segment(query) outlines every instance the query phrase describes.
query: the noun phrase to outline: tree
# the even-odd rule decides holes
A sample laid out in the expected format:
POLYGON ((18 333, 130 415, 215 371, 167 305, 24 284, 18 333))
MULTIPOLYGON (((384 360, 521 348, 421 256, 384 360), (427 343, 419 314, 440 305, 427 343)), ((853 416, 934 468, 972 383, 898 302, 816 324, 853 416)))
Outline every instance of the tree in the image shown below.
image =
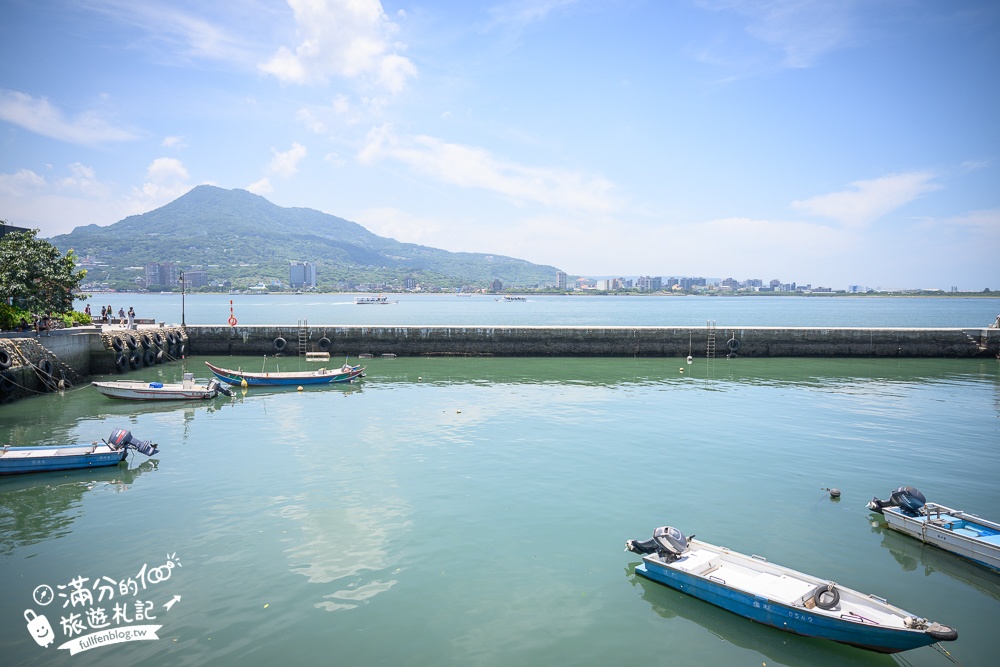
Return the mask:
POLYGON ((27 232, 13 232, 0 237, 0 298, 35 313, 63 313, 71 311, 74 298, 72 291, 78 288, 86 274, 85 270, 75 271, 73 249, 62 256, 57 248, 45 240, 36 238, 38 230, 27 232))

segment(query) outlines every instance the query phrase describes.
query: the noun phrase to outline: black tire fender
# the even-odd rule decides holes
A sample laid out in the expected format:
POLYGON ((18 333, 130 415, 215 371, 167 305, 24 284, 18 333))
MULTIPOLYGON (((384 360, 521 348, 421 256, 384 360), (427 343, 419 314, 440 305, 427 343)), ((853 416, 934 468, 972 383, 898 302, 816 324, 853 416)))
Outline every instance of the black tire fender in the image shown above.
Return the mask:
POLYGON ((42 375, 44 380, 45 377, 51 377, 53 370, 53 366, 52 361, 46 358, 42 358, 37 364, 37 368, 42 375))
POLYGON ((9 351, 3 348, 0 348, 0 371, 8 369, 12 364, 13 359, 9 351))
POLYGON ((128 358, 124 353, 119 353, 115 361, 116 368, 119 372, 123 373, 127 370, 129 366, 129 362, 128 358))
POLYGON ((116 336, 112 340, 111 344, 113 349, 117 352, 122 352, 124 348, 124 344, 121 339, 121 338, 116 336))
POLYGON ((318 342, 318 346, 321 351, 330 351, 332 344, 330 339, 326 337, 322 337, 318 342))
POLYGON ((825 584, 820 586, 815 590, 812 598, 817 607, 826 610, 830 610, 837 606, 840 600, 840 596, 839 592, 833 584, 825 584))
POLYGON ((2 373, 0 376, 0 392, 6 393, 11 391, 15 388, 16 384, 14 380, 9 373, 2 373))
POLYGON ((153 366, 156 362, 156 354, 152 349, 147 349, 143 355, 143 359, 146 366, 153 366))
POLYGON ((726 347, 731 352, 737 352, 740 348, 740 341, 733 337, 726 342, 726 347))
POLYGON ((127 345, 130 350, 136 350, 139 344, 138 341, 134 335, 128 334, 125 339, 127 345))
POLYGON ((132 369, 135 370, 140 368, 142 364, 142 356, 139 352, 134 352, 131 356, 129 360, 129 364, 132 369))
POLYGON ((273 342, 274 348, 279 352, 284 350, 287 344, 286 340, 282 337, 278 336, 280 337, 275 338, 273 342))

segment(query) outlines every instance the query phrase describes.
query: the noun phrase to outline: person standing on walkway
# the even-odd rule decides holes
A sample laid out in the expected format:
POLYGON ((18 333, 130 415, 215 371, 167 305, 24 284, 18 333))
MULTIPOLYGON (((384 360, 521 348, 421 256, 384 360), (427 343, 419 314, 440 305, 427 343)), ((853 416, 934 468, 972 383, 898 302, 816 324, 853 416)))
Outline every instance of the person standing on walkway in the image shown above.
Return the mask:
POLYGON ((119 326, 124 328, 126 324, 126 314, 123 307, 120 307, 118 312, 119 322, 119 326))
POLYGON ((87 316, 90 317, 92 316, 90 304, 87 304, 84 311, 87 316))
POLYGON ((134 319, 135 321, 135 314, 134 310, 131 305, 128 311, 128 329, 135 329, 134 319))

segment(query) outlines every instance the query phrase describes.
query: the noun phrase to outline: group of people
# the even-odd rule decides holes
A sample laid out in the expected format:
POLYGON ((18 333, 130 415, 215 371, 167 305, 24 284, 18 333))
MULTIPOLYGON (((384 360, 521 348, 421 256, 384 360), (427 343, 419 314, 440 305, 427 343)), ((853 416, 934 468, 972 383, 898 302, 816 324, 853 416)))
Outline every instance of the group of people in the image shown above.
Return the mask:
MULTIPOLYGON (((135 328, 135 313, 134 308, 130 306, 127 312, 123 308, 119 308, 117 316, 119 326, 130 329, 135 328)), ((111 305, 101 307, 100 321, 110 324, 114 324, 115 314, 111 305)), ((88 316, 92 316, 90 304, 87 305, 84 311, 88 316)))

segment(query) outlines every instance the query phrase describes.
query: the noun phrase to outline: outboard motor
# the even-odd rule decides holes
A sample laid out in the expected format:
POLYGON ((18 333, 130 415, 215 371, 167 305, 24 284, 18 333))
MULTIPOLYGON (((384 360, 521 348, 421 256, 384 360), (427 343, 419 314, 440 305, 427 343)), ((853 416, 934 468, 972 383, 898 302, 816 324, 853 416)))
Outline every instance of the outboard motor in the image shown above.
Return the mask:
POLYGON ((626 550, 641 554, 649 554, 656 553, 672 561, 688 549, 688 545, 692 538, 688 538, 676 528, 665 526, 656 528, 651 539, 642 541, 634 539, 626 540, 626 550))
POLYGON ((893 491, 890 495, 889 499, 884 501, 874 498, 868 504, 868 508, 879 513, 883 513, 883 508, 888 507, 898 507, 906 514, 914 516, 918 515, 920 510, 926 503, 926 498, 920 491, 913 487, 909 486, 903 486, 893 491))
POLYGON ((152 456, 158 453, 157 446, 150 441, 143 441, 135 439, 132 435, 130 431, 123 429, 115 429, 112 433, 107 442, 114 449, 131 448, 147 456, 152 456))

